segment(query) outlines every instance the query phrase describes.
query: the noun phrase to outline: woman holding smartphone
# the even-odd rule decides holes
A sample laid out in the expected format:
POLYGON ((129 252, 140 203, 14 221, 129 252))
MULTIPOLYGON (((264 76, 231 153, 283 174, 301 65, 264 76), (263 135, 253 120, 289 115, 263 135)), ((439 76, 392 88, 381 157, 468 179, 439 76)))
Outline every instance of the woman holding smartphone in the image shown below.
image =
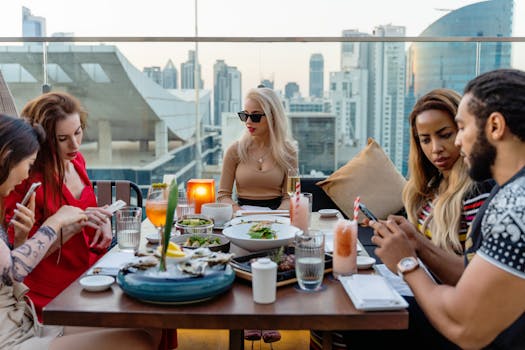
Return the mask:
MULTIPOLYGON (((45 349, 56 350, 75 349, 82 350, 95 349, 99 350, 123 348, 128 349, 154 349, 158 342, 158 333, 144 330, 65 327, 59 326, 44 326, 38 322, 29 298, 24 298, 28 288, 21 282, 41 260, 49 249, 53 249, 61 239, 64 243, 77 235, 68 227, 86 225, 87 217, 82 209, 66 205, 61 207, 52 215, 42 221, 42 225, 37 228, 32 237, 15 249, 10 249, 5 228, 5 219, 0 224, 0 269, 3 273, 0 282, 0 349, 23 350, 45 349)), ((32 127, 21 119, 0 115, 0 217, 4 217, 1 202, 19 183, 28 177, 29 170, 36 159, 40 141, 45 137, 41 127, 32 127)), ((19 220, 24 215, 17 215, 19 220)))
MULTIPOLYGON (((97 207, 96 197, 87 174, 84 158, 79 151, 87 116, 79 101, 68 93, 52 92, 40 96, 27 103, 20 114, 32 125, 41 125, 48 136, 38 155, 28 178, 19 185, 15 189, 5 200, 6 219, 11 220, 17 206, 31 185, 36 182, 43 183, 36 191, 34 211, 34 224, 29 232, 30 238, 47 218, 52 215, 63 205, 70 205, 85 210, 90 225, 78 225, 67 227, 77 233, 69 241, 54 249, 50 249, 45 259, 24 279, 30 290, 29 295, 33 301, 39 316, 43 307, 91 266, 104 254, 112 239, 110 215, 105 209, 97 207)), ((24 237, 21 227, 13 224, 8 231, 10 240, 16 246, 22 242, 24 237)), ((27 218, 25 226, 29 225, 27 218)))

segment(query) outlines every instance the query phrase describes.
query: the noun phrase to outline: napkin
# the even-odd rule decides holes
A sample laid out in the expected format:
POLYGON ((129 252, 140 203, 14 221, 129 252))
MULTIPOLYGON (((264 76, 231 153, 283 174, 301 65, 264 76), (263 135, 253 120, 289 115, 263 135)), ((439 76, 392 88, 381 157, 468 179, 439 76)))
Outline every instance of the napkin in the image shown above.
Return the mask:
POLYGON ((283 216, 289 216, 289 210, 273 210, 267 207, 245 205, 245 206, 240 207, 243 209, 236 211, 236 216, 257 215, 265 214, 283 216))
POLYGON ((390 286, 382 276, 376 275, 364 275, 356 274, 351 276, 344 276, 339 278, 345 290, 351 299, 357 309, 368 310, 379 310, 398 309, 407 307, 408 305, 404 299, 393 289, 390 286))

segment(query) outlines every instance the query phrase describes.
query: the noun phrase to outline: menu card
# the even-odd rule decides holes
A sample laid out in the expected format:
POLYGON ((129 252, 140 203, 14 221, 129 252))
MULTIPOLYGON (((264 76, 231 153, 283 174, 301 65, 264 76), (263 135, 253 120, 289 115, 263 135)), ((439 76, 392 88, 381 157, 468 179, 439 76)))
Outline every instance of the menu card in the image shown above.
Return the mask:
POLYGON ((408 303, 392 288, 382 276, 376 275, 364 275, 356 274, 351 276, 343 276, 339 278, 343 286, 353 303, 356 309, 365 311, 392 310, 402 309, 408 307, 408 303))

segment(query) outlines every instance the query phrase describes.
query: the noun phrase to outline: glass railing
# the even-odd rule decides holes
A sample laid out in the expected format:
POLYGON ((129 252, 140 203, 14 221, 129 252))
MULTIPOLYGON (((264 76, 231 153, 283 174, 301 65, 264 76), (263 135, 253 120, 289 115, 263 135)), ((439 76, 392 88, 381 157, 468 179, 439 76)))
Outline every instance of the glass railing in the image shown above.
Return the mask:
POLYGON ((162 179, 163 174, 175 174, 181 183, 192 177, 220 177, 222 155, 225 148, 242 134, 244 126, 235 113, 243 108, 243 99, 248 90, 262 83, 278 91, 284 103, 292 136, 298 143, 301 175, 328 175, 358 153, 366 144, 368 137, 376 139, 399 170, 405 175, 408 156, 408 115, 417 98, 433 88, 446 87, 461 92, 466 82, 480 73, 497 68, 513 67, 524 69, 525 38, 497 38, 475 37, 439 38, 401 37, 243 38, 199 38, 197 45, 194 38, 37 38, 30 42, 25 38, 0 38, 0 69, 19 113, 27 101, 47 90, 66 91, 79 98, 89 112, 88 125, 81 150, 85 156, 92 179, 129 179, 143 186, 162 179), (196 75, 193 63, 197 56, 201 71, 196 75), (195 77, 202 81, 202 89, 195 90, 195 77))

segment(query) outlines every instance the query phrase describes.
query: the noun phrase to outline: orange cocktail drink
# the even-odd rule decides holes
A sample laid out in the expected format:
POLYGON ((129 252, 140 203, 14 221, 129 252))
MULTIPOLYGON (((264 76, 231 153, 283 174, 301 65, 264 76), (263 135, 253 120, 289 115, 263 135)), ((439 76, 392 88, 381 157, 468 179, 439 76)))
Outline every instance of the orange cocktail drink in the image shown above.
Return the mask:
POLYGON ((146 215, 151 222, 155 227, 161 227, 165 225, 167 209, 168 201, 166 200, 155 201, 147 200, 145 205, 146 211, 146 215))
POLYGON ((357 221, 339 220, 336 225, 334 232, 333 272, 333 274, 336 278, 342 275, 351 275, 357 273, 357 221))

